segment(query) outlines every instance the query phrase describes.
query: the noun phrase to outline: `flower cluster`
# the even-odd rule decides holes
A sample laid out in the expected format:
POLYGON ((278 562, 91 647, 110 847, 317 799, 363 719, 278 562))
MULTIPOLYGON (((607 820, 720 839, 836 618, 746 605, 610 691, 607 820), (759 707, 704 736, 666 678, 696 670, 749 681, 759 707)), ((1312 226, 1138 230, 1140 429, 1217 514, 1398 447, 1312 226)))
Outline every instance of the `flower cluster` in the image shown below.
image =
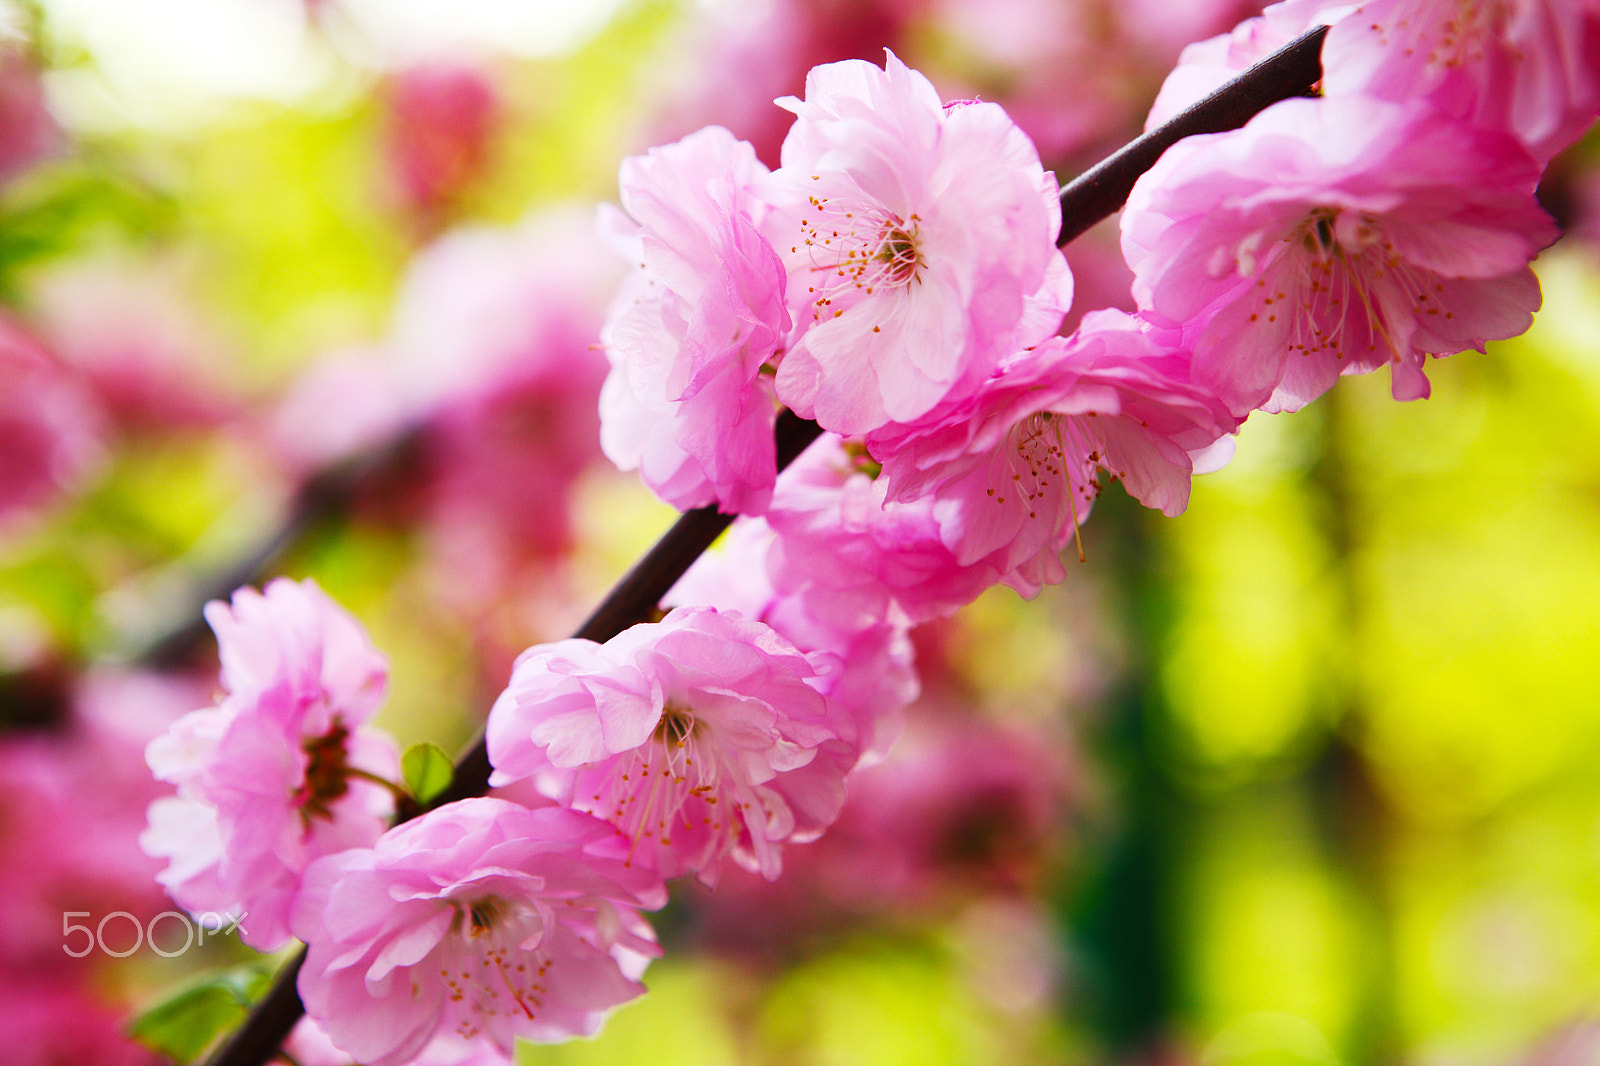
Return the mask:
POLYGON ((262 950, 275 950, 296 936, 311 947, 298 987, 311 1016, 340 1049, 374 1066, 402 1066, 443 1042, 489 1061, 509 1061, 516 1036, 552 1041, 595 1031, 607 1010, 643 991, 637 979, 657 947, 640 911, 665 902, 659 874, 628 862, 610 825, 575 810, 482 798, 449 804, 395 828, 388 827, 404 788, 393 740, 366 724, 383 698, 388 669, 357 621, 308 581, 275 580, 262 593, 243 588, 230 605, 212 602, 205 613, 218 637, 225 694, 217 706, 190 713, 149 744, 146 757, 157 777, 178 785, 178 793, 152 802, 143 848, 170 863, 158 878, 180 904, 199 914, 232 915, 242 940, 262 950))
POLYGON ((625 216, 611 215, 610 230, 638 267, 618 298, 603 338, 613 365, 602 406, 605 451, 677 507, 716 503, 729 512, 759 513, 767 507, 775 474, 771 428, 777 402, 842 434, 859 434, 926 416, 934 408, 973 396, 1008 354, 1055 334, 1071 297, 1071 275, 1054 243, 1059 224, 1058 188, 1030 141, 997 105, 975 102, 944 105, 929 81, 890 55, 885 69, 855 60, 815 68, 807 78, 805 98, 778 101, 796 114, 778 171, 767 171, 749 146, 716 126, 624 163, 620 179, 625 216))
POLYGON ((1226 37, 1191 48, 1157 106, 1166 112, 1307 26, 1344 15, 1326 42, 1324 96, 1276 104, 1240 130, 1183 141, 1140 181, 1121 223, 1137 311, 1093 310, 1062 337, 1074 283, 1057 244, 1060 190, 1027 137, 997 105, 942 101, 928 80, 889 55, 885 67, 854 60, 814 68, 802 97, 778 101, 796 116, 773 171, 729 131, 713 126, 623 163, 620 210, 606 212, 603 229, 632 265, 602 333, 611 369, 600 400, 604 451, 672 504, 741 514, 722 550, 703 557, 667 596, 663 613, 604 642, 574 638, 525 650, 489 716, 485 745, 501 797, 456 801, 387 829, 399 787, 393 746, 364 729, 384 690, 384 665, 357 624, 308 583, 277 582, 206 611, 221 643, 225 697, 149 746, 150 765, 180 792, 152 807, 146 848, 172 861, 162 880, 187 907, 248 914, 252 944, 273 949, 293 934, 309 945, 298 988, 312 1018, 338 1049, 375 1066, 435 1060, 442 1047, 508 1058, 517 1039, 553 1040, 594 1031, 607 1010, 634 996, 656 942, 640 912, 663 905, 666 880, 691 875, 712 886, 727 864, 776 879, 786 846, 818 839, 838 817, 852 773, 884 759, 919 688, 909 634, 1003 582, 1028 596, 1066 576, 1061 557, 1109 481, 1168 516, 1185 510, 1192 475, 1224 463, 1247 416, 1302 407, 1344 375, 1389 366, 1397 398, 1426 396, 1425 360, 1521 332, 1540 298, 1528 263, 1556 232, 1532 196, 1543 164, 1600 110, 1589 49, 1600 37, 1593 11, 1528 0, 1469 17, 1420 0, 1381 0, 1364 8, 1289 0, 1226 37), (781 407, 817 421, 824 436, 780 476, 772 432, 781 407))
POLYGON ((1357 7, 1289 0, 1224 36, 1191 46, 1163 92, 1151 121, 1164 117, 1221 80, 1315 23, 1333 21, 1323 49, 1322 96, 1276 103, 1237 131, 1187 139, 1139 179, 1122 219, 1122 240, 1141 314, 1180 333, 1194 353, 1195 378, 1237 413, 1296 410, 1326 391, 1340 376, 1389 366, 1396 399, 1428 396, 1424 362, 1526 331, 1541 296, 1528 262, 1557 236, 1555 226, 1533 197, 1543 165, 1600 112, 1600 33, 1592 6, 1534 0, 1488 5, 1392 0, 1357 7))

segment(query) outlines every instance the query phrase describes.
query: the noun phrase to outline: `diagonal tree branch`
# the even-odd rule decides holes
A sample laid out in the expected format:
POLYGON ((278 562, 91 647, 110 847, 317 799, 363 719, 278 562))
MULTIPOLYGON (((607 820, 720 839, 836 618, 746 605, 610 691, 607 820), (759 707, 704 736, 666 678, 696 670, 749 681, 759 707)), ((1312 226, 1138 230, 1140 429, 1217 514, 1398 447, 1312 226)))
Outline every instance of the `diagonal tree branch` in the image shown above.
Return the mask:
MULTIPOLYGON (((1120 209, 1137 178, 1152 166, 1166 148, 1186 136, 1235 129, 1272 104, 1288 98, 1313 94, 1321 77, 1320 50, 1326 27, 1320 25, 1265 59, 1162 126, 1137 139, 1064 187, 1061 193, 1063 223, 1058 243, 1063 245, 1120 209)), ((709 506, 685 513, 612 591, 574 636, 602 642, 644 619, 701 553, 724 531, 734 518, 709 506)), ((304 1011, 294 984, 306 954, 303 948, 280 971, 267 995, 208 1061, 208 1066, 262 1066, 272 1057, 304 1011)), ((451 784, 432 806, 485 793, 491 769, 482 737, 459 761, 451 784)), ((777 424, 778 469, 782 470, 821 433, 820 426, 784 411, 777 424)))

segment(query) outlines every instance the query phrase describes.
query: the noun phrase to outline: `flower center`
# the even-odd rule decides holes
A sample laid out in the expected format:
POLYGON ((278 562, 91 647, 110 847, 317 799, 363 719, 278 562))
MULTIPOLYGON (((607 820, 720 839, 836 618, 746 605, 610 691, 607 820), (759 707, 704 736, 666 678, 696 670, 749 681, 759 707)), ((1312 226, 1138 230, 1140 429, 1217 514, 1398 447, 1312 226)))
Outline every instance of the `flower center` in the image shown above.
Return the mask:
POLYGON ((716 850, 741 832, 743 813, 749 807, 735 775, 729 773, 719 756, 715 731, 690 706, 668 700, 650 738, 616 764, 601 764, 581 778, 573 806, 610 822, 630 843, 628 864, 639 847, 679 848, 716 850))
POLYGON ((810 209, 800 223, 801 242, 791 247, 791 253, 808 256, 814 279, 807 289, 813 304, 813 321, 839 316, 861 297, 901 291, 918 281, 926 262, 922 250, 921 218, 914 212, 907 219, 867 201, 848 202, 840 199, 811 196, 810 209), (843 299, 845 306, 834 306, 843 299))
POLYGON ((663 746, 683 749, 688 741, 697 731, 697 723, 692 711, 669 701, 664 707, 661 718, 652 734, 652 741, 663 746))
POLYGON ((540 931, 537 913, 499 896, 487 895, 470 901, 450 900, 455 912, 439 967, 449 1001, 455 1008, 456 1032, 465 1039, 475 1038, 500 1015, 518 1015, 533 1019, 550 987, 545 980, 552 962, 540 949, 525 950, 521 946, 540 931))
MULTIPOLYGON (((1081 560, 1085 558, 1077 527, 1103 488, 1097 473, 1109 460, 1094 440, 1094 433, 1079 419, 1098 419, 1098 412, 1087 412, 1081 416, 1062 414, 1046 410, 1031 414, 1011 426, 993 471, 987 496, 993 504, 1025 510, 1027 521, 1038 519, 1043 511, 1051 523, 1070 522, 1081 560)), ((1126 473, 1107 468, 1112 481, 1124 477, 1126 473)))
POLYGON ((872 258, 872 262, 883 266, 882 273, 888 284, 908 284, 917 277, 917 272, 925 264, 918 249, 919 228, 915 225, 917 216, 913 216, 913 223, 909 228, 897 227, 888 230, 878 251, 872 258))
POLYGON ((1407 307, 1420 319, 1455 316, 1439 303, 1444 287, 1433 277, 1404 260, 1384 230, 1381 219, 1364 213, 1345 217, 1338 208, 1320 207, 1314 209, 1283 239, 1288 248, 1256 281, 1250 323, 1285 330, 1289 352, 1304 355, 1330 354, 1337 360, 1371 358, 1371 354, 1387 349, 1387 359, 1398 362, 1402 358, 1385 317, 1385 308, 1407 307), (1385 297, 1381 300, 1374 294, 1381 289, 1385 297))
POLYGON ((332 804, 349 792, 347 742, 350 731, 336 718, 332 730, 319 737, 307 738, 301 746, 308 758, 304 781, 293 798, 308 829, 312 817, 333 821, 332 804))

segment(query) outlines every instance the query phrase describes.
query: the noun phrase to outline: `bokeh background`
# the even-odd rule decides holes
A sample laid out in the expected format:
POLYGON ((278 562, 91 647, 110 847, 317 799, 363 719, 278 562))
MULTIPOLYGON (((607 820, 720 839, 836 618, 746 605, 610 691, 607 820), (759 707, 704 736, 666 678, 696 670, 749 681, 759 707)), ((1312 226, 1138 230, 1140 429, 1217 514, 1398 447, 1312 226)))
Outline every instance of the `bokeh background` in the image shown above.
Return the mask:
MULTIPOLYGON (((998 99, 1065 180, 1135 134, 1184 43, 1229 29, 1250 5, 1222 0, 56 0, 0 3, 0 1046, 8 1063, 146 1063, 127 1020, 199 975, 262 964, 225 939, 170 957, 63 952, 61 913, 148 918, 168 908, 135 841, 153 795, 140 750, 172 718, 211 699, 215 648, 192 626, 199 603, 249 579, 313 576, 370 628, 393 663, 384 722, 405 743, 430 739, 450 751, 470 739, 520 648, 564 636, 673 517, 597 450, 598 326, 621 267, 594 235, 595 204, 613 199, 620 159, 711 122, 727 125, 774 165, 788 117, 772 98, 801 91, 807 67, 888 48, 931 77, 945 97, 998 99)), ((1026 603, 1002 588, 917 636, 923 691, 904 738, 883 766, 862 772, 840 825, 818 845, 791 848, 782 881, 681 885, 658 922, 667 955, 649 971, 651 995, 619 1012, 596 1041, 521 1050, 524 1064, 1600 1063, 1600 197, 1593 137, 1557 160, 1541 194, 1568 234, 1536 263, 1546 300, 1531 332, 1435 365, 1433 399, 1399 406, 1382 377, 1352 379, 1293 416, 1255 415, 1224 471, 1198 479, 1188 512, 1177 520, 1106 493, 1083 532, 1087 562, 1026 603)), ((1081 309, 1130 304, 1112 222, 1071 247, 1081 309)), ((105 927, 119 954, 133 942, 128 922, 105 927)))

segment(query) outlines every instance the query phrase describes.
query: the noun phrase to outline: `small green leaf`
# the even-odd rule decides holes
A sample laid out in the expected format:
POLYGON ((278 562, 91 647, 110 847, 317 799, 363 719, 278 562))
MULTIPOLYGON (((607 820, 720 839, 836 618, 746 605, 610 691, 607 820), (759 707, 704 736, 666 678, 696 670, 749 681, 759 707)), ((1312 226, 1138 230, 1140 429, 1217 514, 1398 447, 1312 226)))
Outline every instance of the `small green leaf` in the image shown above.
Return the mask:
POLYGON ((131 1023, 129 1033, 135 1040, 179 1063, 194 1062, 222 1035, 241 1022, 251 1004, 263 994, 271 978, 257 966, 246 966, 208 975, 183 986, 144 1012, 131 1023))
POLYGON ((453 776, 453 764, 447 755, 436 745, 429 743, 420 743, 407 748, 402 758, 402 770, 406 787, 419 804, 426 805, 449 785, 453 776))

